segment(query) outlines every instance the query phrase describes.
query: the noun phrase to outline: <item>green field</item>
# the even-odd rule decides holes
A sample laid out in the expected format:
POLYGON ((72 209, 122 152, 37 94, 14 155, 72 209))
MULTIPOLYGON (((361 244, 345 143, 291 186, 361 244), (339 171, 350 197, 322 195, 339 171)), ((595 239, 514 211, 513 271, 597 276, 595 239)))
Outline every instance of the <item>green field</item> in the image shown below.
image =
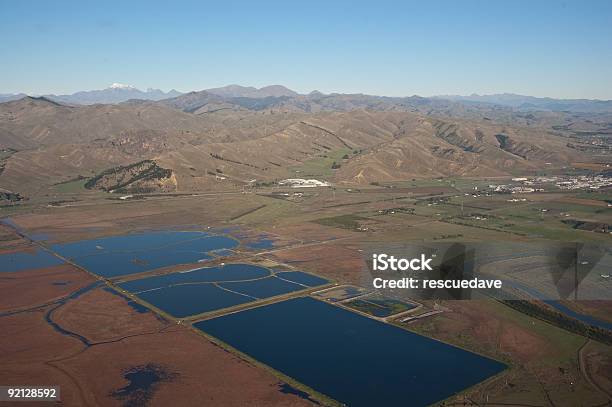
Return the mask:
POLYGON ((352 150, 345 148, 329 151, 328 151, 315 158, 310 159, 297 166, 290 167, 290 171, 298 178, 307 178, 328 179, 332 177, 334 173, 332 166, 334 162, 342 166, 344 156, 352 157, 352 150))
POLYGON ((582 192, 578 194, 575 195, 576 198, 587 199, 597 200, 601 201, 612 202, 612 191, 607 190, 605 191, 600 190, 598 191, 592 191, 582 192))
POLYGON ((333 217, 317 219, 318 220, 313 221, 322 225, 335 227, 352 230, 358 230, 360 226, 360 221, 364 221, 368 219, 359 215, 351 214, 346 215, 341 215, 333 217))
POLYGON ((85 192, 86 190, 84 186, 88 179, 87 178, 78 179, 72 180, 66 182, 60 183, 54 185, 54 190, 59 193, 76 193, 85 192))

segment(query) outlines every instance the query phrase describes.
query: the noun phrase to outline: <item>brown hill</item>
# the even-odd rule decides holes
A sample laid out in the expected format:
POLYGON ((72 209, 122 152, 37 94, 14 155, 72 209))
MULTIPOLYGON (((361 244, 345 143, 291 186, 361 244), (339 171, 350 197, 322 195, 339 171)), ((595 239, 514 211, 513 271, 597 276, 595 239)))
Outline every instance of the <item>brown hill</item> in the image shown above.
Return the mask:
MULTIPOLYGON (((289 177, 308 176, 327 179, 335 183, 357 184, 419 177, 505 175, 554 166, 560 167, 585 158, 583 152, 568 147, 566 139, 541 129, 494 124, 490 121, 435 117, 413 112, 356 110, 345 112, 322 111, 314 113, 255 110, 237 107, 197 114, 181 111, 182 102, 172 107, 150 102, 134 102, 117 105, 66 106, 43 99, 26 98, 0 105, 0 149, 11 149, 3 160, 0 187, 28 195, 46 192, 51 185, 81 176, 94 177, 114 168, 133 168, 120 176, 128 180, 140 174, 140 169, 129 165, 151 160, 155 167, 170 171, 172 182, 152 181, 134 188, 185 191, 195 191, 239 187, 254 179, 258 182, 268 182, 289 177)), ((179 96, 183 102, 201 97, 212 103, 219 96, 199 93, 179 96)))
POLYGON ((83 186, 88 189, 98 189, 109 192, 131 193, 166 192, 174 191, 176 188, 176 181, 172 170, 159 167, 156 162, 149 160, 145 160, 140 162, 124 166, 108 169, 88 180, 83 186))
POLYGON ((219 96, 232 98, 233 97, 263 98, 270 97, 297 96, 297 93, 281 85, 272 85, 263 87, 258 89, 254 87, 246 87, 238 85, 229 85, 224 87, 208 89, 205 91, 219 96))
POLYGON ((42 98, 25 97, 19 100, 0 104, 0 131, 11 136, 0 140, 0 147, 9 147, 20 148, 24 145, 33 146, 89 142, 117 135, 124 131, 136 131, 153 129, 175 135, 187 132, 198 132, 207 130, 206 123, 192 115, 152 103, 113 105, 68 106, 42 98))

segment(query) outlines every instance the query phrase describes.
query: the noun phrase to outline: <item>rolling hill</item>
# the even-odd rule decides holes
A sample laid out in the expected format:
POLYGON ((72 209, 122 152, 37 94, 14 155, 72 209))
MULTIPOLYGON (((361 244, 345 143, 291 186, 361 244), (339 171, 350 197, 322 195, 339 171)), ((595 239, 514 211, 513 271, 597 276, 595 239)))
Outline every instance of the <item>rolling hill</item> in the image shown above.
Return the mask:
POLYGON ((246 87, 238 85, 229 85, 224 87, 208 89, 205 91, 219 96, 227 98, 242 97, 251 98, 284 97, 282 96, 291 97, 298 96, 298 93, 287 88, 281 85, 272 85, 263 87, 258 89, 254 87, 246 87))
POLYGON ((0 187, 27 196, 47 193, 52 186, 78 177, 105 180, 101 190, 111 190, 113 185, 128 185, 125 180, 146 180, 146 184, 135 184, 134 190, 187 192, 239 188, 253 180, 264 183, 291 177, 312 177, 325 179, 337 184, 362 185, 374 182, 445 176, 500 176, 525 172, 547 167, 562 167, 573 161, 588 159, 587 153, 568 146, 567 138, 555 134, 549 129, 512 126, 491 121, 422 113, 423 106, 441 105, 421 98, 406 98, 411 104, 396 104, 386 98, 374 99, 364 96, 318 94, 298 97, 226 98, 205 91, 190 93, 158 102, 132 101, 116 105, 69 106, 44 98, 26 98, 0 104, 0 150, 4 151, 0 187), (311 104, 309 108, 280 109, 269 106, 295 106, 297 98, 311 104), (253 107, 256 101, 273 103, 264 108, 253 107), (165 175, 160 178, 146 178, 147 174, 161 172, 165 175), (211 109, 213 105, 226 108, 211 109))

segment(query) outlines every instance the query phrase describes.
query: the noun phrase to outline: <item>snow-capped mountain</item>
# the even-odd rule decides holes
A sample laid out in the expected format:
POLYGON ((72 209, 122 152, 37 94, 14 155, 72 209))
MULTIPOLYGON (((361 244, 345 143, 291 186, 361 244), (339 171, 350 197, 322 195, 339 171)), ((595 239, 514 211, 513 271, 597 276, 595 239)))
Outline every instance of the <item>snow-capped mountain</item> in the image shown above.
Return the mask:
POLYGON ((136 89, 134 86, 125 84, 117 83, 112 83, 108 89, 136 89))

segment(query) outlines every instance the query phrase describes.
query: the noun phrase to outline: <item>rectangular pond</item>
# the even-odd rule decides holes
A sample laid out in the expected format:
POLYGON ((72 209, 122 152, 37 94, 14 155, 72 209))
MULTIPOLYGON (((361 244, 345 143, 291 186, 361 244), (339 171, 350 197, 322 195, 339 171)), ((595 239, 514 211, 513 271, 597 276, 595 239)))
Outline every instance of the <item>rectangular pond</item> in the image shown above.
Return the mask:
MULTIPOLYGON (((276 296, 290 293, 310 288, 312 286, 286 280, 276 276, 287 272, 276 273, 266 268, 249 264, 228 264, 223 266, 207 267, 193 270, 143 278, 119 283, 119 287, 134 294, 145 301, 177 318, 182 318, 276 296)), ((295 277, 314 286, 326 284, 328 280, 302 272, 296 272, 295 277)))
POLYGON ((504 370, 506 366, 502 363, 355 313, 308 297, 301 297, 196 323, 194 326, 290 377, 334 399, 351 406, 426 406, 449 397, 504 370))
POLYGON ((147 291, 137 294, 138 297, 173 316, 179 318, 183 318, 188 316, 217 310, 253 301, 255 300, 247 296, 225 290, 213 284, 190 284, 186 285, 177 285, 155 290, 147 291))

